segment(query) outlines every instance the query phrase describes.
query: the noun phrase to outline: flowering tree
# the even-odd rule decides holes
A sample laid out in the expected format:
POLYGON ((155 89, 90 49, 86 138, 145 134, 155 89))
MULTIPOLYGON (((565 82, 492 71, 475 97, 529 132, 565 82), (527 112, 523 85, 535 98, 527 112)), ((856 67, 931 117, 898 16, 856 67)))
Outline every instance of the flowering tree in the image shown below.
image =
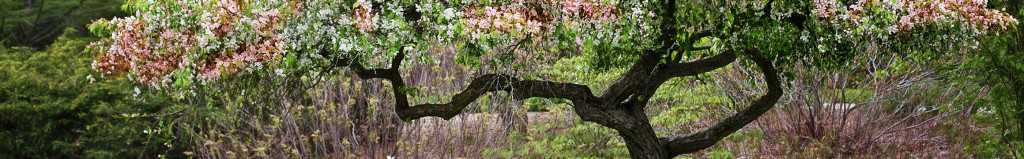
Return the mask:
POLYGON ((391 83, 398 117, 409 120, 432 116, 450 119, 487 92, 505 91, 516 99, 537 98, 558 98, 570 100, 575 113, 582 119, 618 130, 633 158, 667 158, 708 148, 754 120, 773 107, 782 94, 782 83, 777 70, 807 63, 805 59, 824 59, 811 64, 826 66, 840 63, 852 53, 906 53, 968 50, 977 45, 977 38, 1011 27, 1018 21, 997 10, 985 8, 986 1, 970 0, 937 1, 865 0, 847 3, 833 0, 702 1, 670 0, 653 1, 527 0, 499 1, 375 1, 371 0, 337 1, 290 1, 187 0, 183 1, 137 1, 129 4, 134 16, 94 22, 92 32, 105 37, 89 47, 100 56, 92 66, 106 75, 124 75, 139 83, 185 96, 197 86, 212 82, 231 82, 220 79, 237 74, 269 74, 279 76, 317 76, 350 70, 363 79, 382 79, 391 83), (719 69, 737 61, 740 56, 747 57, 738 65, 760 68, 767 89, 744 109, 708 128, 691 134, 662 136, 656 135, 644 110, 653 95, 668 79, 697 75, 719 69), (411 103, 408 98, 415 88, 408 87, 400 69, 407 63, 430 63, 433 57, 454 54, 465 59, 464 64, 473 65, 482 59, 505 63, 545 64, 531 59, 558 58, 555 54, 604 56, 596 64, 628 68, 619 78, 597 93, 588 86, 566 81, 545 81, 527 75, 496 73, 479 76, 446 103, 411 103))

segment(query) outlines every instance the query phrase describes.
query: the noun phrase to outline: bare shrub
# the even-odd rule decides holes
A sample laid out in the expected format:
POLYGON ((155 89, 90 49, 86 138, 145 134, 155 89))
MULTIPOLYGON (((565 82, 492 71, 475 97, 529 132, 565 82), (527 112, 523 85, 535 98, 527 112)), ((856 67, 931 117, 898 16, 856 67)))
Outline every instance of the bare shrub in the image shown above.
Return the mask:
MULTIPOLYGON (((901 62, 901 57, 861 56, 856 58, 854 67, 830 70, 791 69, 795 76, 789 79, 791 85, 775 109, 763 116, 745 131, 762 131, 765 139, 751 145, 758 148, 747 155, 838 157, 858 157, 881 156, 902 158, 909 157, 952 157, 963 156, 962 148, 951 143, 949 137, 938 133, 936 126, 962 111, 971 109, 980 95, 968 93, 985 89, 975 86, 968 87, 945 81, 940 77, 966 72, 946 72, 938 68, 901 62)), ((749 87, 751 83, 744 80, 749 72, 741 69, 732 68, 725 70, 722 82, 716 82, 717 87, 727 90, 750 90, 728 88, 749 87)), ((730 96, 739 96, 750 92, 725 92, 730 96)), ((723 107, 721 111, 729 111, 733 108, 723 107)))

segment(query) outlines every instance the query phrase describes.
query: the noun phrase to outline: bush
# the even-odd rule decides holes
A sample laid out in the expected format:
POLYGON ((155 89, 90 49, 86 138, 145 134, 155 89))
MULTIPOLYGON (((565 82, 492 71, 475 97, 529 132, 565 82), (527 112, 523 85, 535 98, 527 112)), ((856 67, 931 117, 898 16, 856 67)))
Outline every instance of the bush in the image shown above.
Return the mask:
MULTIPOLYGON (((166 105, 171 103, 167 98, 133 89, 133 85, 126 79, 104 79, 90 76, 95 73, 90 67, 93 55, 82 52, 90 39, 61 37, 47 49, 43 51, 20 47, 8 48, 0 47, 0 153, 0 158, 153 158, 163 153, 180 148, 173 140, 168 124, 163 124, 160 118, 151 114, 158 112, 166 105)), ((65 32, 74 33, 73 28, 65 32)))

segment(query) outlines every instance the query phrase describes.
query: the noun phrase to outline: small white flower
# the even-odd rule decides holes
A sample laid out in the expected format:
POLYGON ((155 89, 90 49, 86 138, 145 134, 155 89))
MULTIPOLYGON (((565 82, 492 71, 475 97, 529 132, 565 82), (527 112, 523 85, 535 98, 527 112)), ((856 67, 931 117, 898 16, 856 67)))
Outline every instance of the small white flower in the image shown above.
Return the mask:
POLYGON ((137 97, 141 92, 139 88, 137 87, 134 88, 135 95, 134 93, 133 97, 137 97))
POLYGON ((397 15, 404 15, 404 7, 397 7, 397 5, 389 5, 389 9, 390 7, 392 11, 397 15))
POLYGON ((428 3, 429 4, 425 4, 421 6, 422 5, 417 4, 416 7, 416 11, 421 12, 427 12, 431 11, 432 5, 428 3))
POLYGON ((353 47, 352 45, 347 43, 344 43, 339 45, 339 50, 340 50, 344 52, 346 52, 350 51, 353 47))
POLYGON ((340 24, 349 25, 353 24, 352 23, 351 19, 346 16, 343 16, 338 19, 338 20, 340 24))
POLYGON ((285 76, 284 71, 283 69, 275 69, 275 74, 281 77, 284 77, 285 76))
POLYGON ((634 7, 633 9, 632 7, 632 14, 634 15, 641 16, 641 19, 643 15, 643 11, 639 8, 634 7))
POLYGON ((455 12, 453 8, 448 8, 443 11, 443 15, 445 19, 451 19, 455 17, 455 12))
POLYGON ((332 12, 332 11, 328 9, 323 9, 319 11, 319 15, 322 16, 327 16, 333 13, 332 12))

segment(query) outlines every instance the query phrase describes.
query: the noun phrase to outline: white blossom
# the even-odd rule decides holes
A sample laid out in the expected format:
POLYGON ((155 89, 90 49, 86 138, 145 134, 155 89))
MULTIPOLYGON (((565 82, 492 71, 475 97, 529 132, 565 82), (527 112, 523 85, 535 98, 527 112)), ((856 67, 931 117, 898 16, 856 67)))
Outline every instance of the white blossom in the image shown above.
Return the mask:
POLYGON ((332 11, 328 9, 322 9, 317 13, 319 13, 318 16, 325 17, 332 14, 332 11))
POLYGON ((285 76, 284 71, 283 69, 276 69, 274 70, 276 75, 280 77, 284 77, 285 76))
POLYGON ((90 84, 92 84, 95 80, 91 74, 86 77, 88 79, 90 84))
POLYGON ((422 5, 417 4, 416 7, 416 11, 425 13, 426 12, 430 12, 432 7, 433 6, 429 3, 422 5))
POLYGON ((446 19, 451 19, 455 17, 455 12, 453 8, 448 8, 443 11, 443 17, 446 19))

